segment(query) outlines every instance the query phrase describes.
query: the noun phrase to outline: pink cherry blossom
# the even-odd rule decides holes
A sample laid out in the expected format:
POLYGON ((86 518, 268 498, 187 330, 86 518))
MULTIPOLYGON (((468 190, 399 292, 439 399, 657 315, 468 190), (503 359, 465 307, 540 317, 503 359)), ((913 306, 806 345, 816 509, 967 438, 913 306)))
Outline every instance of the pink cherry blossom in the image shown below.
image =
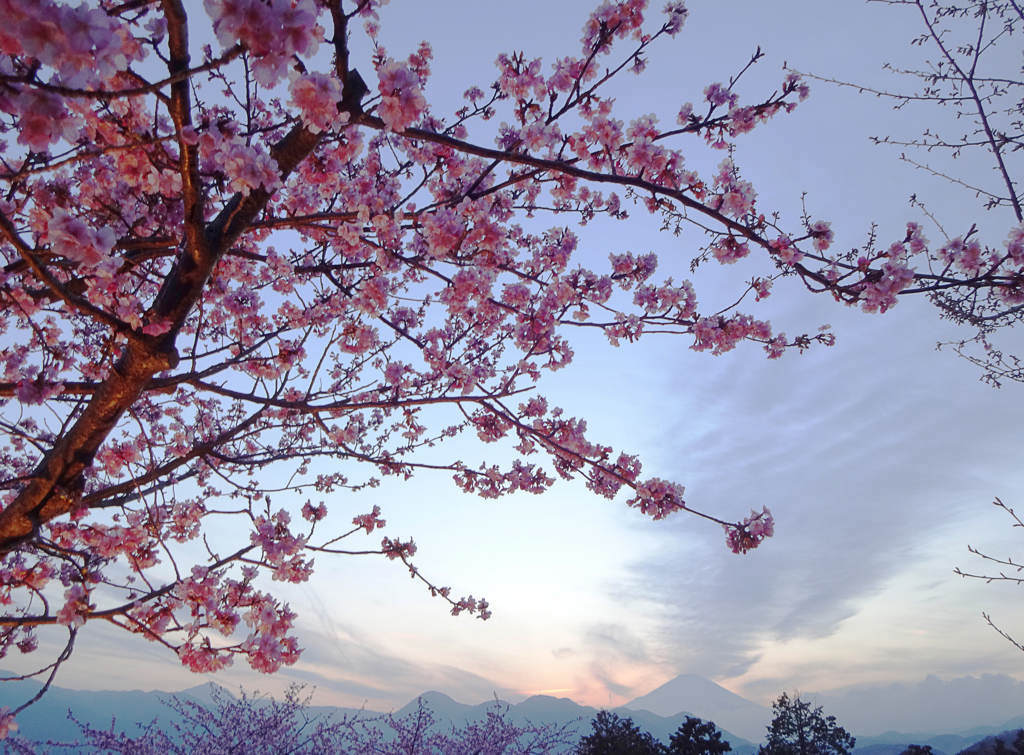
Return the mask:
POLYGON ((727 235, 720 238, 711 248, 712 254, 716 260, 723 264, 732 264, 739 260, 748 256, 750 252, 748 244, 731 235, 727 235))
POLYGON ((421 91, 419 78, 407 64, 397 62, 389 58, 376 70, 379 79, 378 88, 382 96, 382 101, 378 109, 380 116, 389 129, 396 132, 401 132, 421 118, 426 106, 426 101, 421 91))
POLYGON ((352 522, 356 527, 363 528, 367 534, 371 534, 375 528, 378 529, 382 528, 386 525, 386 521, 380 518, 381 511, 379 506, 375 505, 370 513, 361 515, 353 518, 352 522))
POLYGON ((763 507, 762 513, 751 511, 751 515, 747 517, 738 525, 724 525, 727 537, 727 543, 732 551, 738 554, 745 553, 757 547, 766 538, 771 537, 774 533, 774 520, 771 513, 767 507, 763 507))
POLYGON ((813 240, 812 243, 814 248, 818 251, 824 251, 829 249, 834 238, 834 233, 830 227, 831 223, 824 221, 816 221, 810 225, 809 230, 813 240))
POLYGON ((97 267, 109 258, 116 240, 116 235, 113 229, 108 226, 97 229, 90 228, 85 222, 60 208, 55 208, 52 216, 47 225, 47 230, 53 252, 88 267, 97 267))
POLYGON ((246 46, 255 59, 254 66, 256 80, 263 86, 272 87, 287 73, 287 60, 293 55, 309 57, 315 54, 323 37, 323 29, 316 24, 320 10, 313 0, 204 0, 205 9, 212 20, 214 30, 221 45, 227 48, 238 42, 246 46))
POLYGON ((956 237, 942 245, 937 252, 937 255, 942 262, 966 273, 973 275, 978 273, 985 263, 981 244, 975 239, 965 242, 962 237, 956 237))
POLYGON ((0 708, 0 740, 5 739, 18 730, 18 725, 13 714, 8 706, 4 706, 0 708))
POLYGON ((38 378, 31 380, 24 377, 17 385, 15 389, 15 395, 21 403, 28 405, 37 404, 42 404, 63 393, 64 387, 63 383, 52 384, 44 383, 38 378))
POLYGON ((322 503, 315 507, 313 507, 311 503, 307 501, 302 508, 301 514, 304 519, 311 522, 315 522, 323 520, 327 514, 327 509, 326 504, 322 503))
POLYGON ((294 75, 289 86, 291 97, 291 104, 301 110, 303 120, 312 132, 328 131, 347 122, 349 113, 339 112, 338 105, 342 98, 341 82, 333 75, 312 73, 303 75, 294 75))
POLYGON ((88 613, 96 606, 88 604, 89 594, 81 584, 74 584, 64 592, 65 603, 57 615, 57 622, 65 626, 77 628, 84 626, 88 613))
POLYGON ((37 152, 44 152, 51 146, 63 141, 72 141, 77 135, 82 126, 82 120, 69 112, 61 98, 49 92, 27 89, 8 101, 10 109, 20 113, 18 142, 37 152))
POLYGON ((682 29, 685 21, 688 16, 688 11, 681 0, 673 0, 664 7, 663 11, 668 17, 665 23, 665 27, 668 34, 673 37, 677 35, 682 29))
POLYGON ((803 253, 799 251, 788 236, 784 235, 770 241, 770 247, 779 261, 790 265, 799 263, 804 257, 803 253))
MULTIPOLYGON (((871 280, 864 283, 860 295, 862 310, 869 313, 878 312, 884 312, 896 305, 898 293, 913 283, 915 276, 914 270, 908 267, 903 254, 893 254, 893 258, 883 263, 881 273, 871 280)), ((894 245, 902 249, 902 244, 894 245)))
POLYGON ((738 100, 738 95, 732 92, 721 83, 715 83, 706 87, 704 91, 705 100, 715 107, 726 106, 731 110, 738 100))
POLYGON ((584 35, 581 40, 585 56, 591 49, 605 54, 610 53, 611 40, 615 38, 625 39, 628 35, 639 39, 644 18, 643 13, 647 6, 647 0, 624 0, 620 2, 605 0, 589 17, 584 28, 584 35))
POLYGON ((657 478, 652 478, 634 486, 635 496, 626 503, 637 508, 643 513, 649 515, 656 520, 662 519, 670 514, 684 509, 686 505, 683 498, 684 488, 680 485, 657 478))
POLYGON ((184 645, 177 651, 182 664, 195 673, 211 673, 232 665, 233 659, 231 655, 219 653, 207 645, 203 646, 184 645))
POLYGON ((411 539, 403 543, 397 538, 393 540, 386 537, 382 541, 381 546, 384 553, 389 560, 404 559, 415 555, 417 549, 415 544, 411 539))
POLYGON ((810 93, 810 89, 808 85, 802 81, 802 77, 794 71, 790 71, 786 75, 783 86, 783 92, 797 91, 800 101, 806 100, 810 93))

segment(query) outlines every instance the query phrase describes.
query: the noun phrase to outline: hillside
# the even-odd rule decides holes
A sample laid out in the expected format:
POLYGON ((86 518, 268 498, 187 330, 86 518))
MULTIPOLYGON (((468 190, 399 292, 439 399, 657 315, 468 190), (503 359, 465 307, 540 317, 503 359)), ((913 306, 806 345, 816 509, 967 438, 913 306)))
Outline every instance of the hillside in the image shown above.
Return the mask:
MULTIPOLYGON (((96 728, 109 728, 114 721, 114 729, 133 735, 144 725, 154 721, 164 729, 181 720, 165 703, 173 696, 168 693, 133 691, 128 692, 78 691, 52 687, 41 700, 19 715, 19 735, 31 740, 73 741, 79 737, 79 729, 69 717, 69 709, 78 721, 96 728)), ((425 693, 394 713, 397 718, 414 712, 421 698, 441 728, 461 727, 468 723, 482 721, 497 705, 507 709, 506 718, 516 724, 549 724, 574 728, 582 735, 589 733, 591 720, 599 709, 580 705, 569 699, 536 695, 516 705, 490 702, 473 706, 456 702, 442 693, 434 691, 425 693)), ((685 719, 686 711, 665 718, 649 712, 617 708, 612 711, 623 717, 631 717, 638 726, 665 743, 685 719)), ((42 686, 38 681, 0 683, 0 705, 14 706, 34 695, 42 686)), ((332 716, 377 716, 375 712, 327 706, 309 708, 311 715, 332 716)), ((758 747, 754 744, 723 729, 723 739, 730 742, 736 755, 753 755, 758 747)), ((178 698, 209 705, 212 683, 176 694, 178 698)))
MULTIPOLYGON (((689 715, 715 722, 737 755, 755 755, 772 712, 701 677, 685 675, 611 712, 632 719, 636 725, 665 743, 689 715), (756 722, 767 714, 767 722, 758 727, 756 722), (738 733, 750 734, 749 740, 738 733)), ((43 699, 18 716, 19 734, 31 740, 73 741, 78 738, 79 728, 69 717, 69 710, 81 723, 106 730, 114 723, 115 729, 133 735, 150 722, 167 729, 181 719, 166 703, 173 695, 163 692, 121 691, 78 691, 52 687, 43 699)), ((484 720, 489 712, 500 706, 513 724, 551 724, 576 730, 580 736, 590 733, 590 723, 599 710, 564 698, 536 695, 516 705, 493 701, 477 705, 461 704, 441 692, 427 692, 394 713, 397 718, 412 714, 422 699, 441 728, 448 729, 484 720)), ((1012 747, 1016 732, 1024 727, 1024 715, 1010 719, 1000 726, 979 726, 953 734, 887 732, 874 736, 857 736, 855 755, 899 755, 911 744, 930 746, 934 755, 1024 755, 1012 747), (997 741, 1004 741, 1007 751, 999 752, 997 741)), ((14 707, 32 697, 43 686, 36 680, 0 683, 0 705, 14 707)), ((210 683, 175 694, 177 698, 208 706, 215 690, 230 695, 229 691, 210 683)), ((307 710, 313 716, 379 716, 376 712, 318 705, 307 710)))

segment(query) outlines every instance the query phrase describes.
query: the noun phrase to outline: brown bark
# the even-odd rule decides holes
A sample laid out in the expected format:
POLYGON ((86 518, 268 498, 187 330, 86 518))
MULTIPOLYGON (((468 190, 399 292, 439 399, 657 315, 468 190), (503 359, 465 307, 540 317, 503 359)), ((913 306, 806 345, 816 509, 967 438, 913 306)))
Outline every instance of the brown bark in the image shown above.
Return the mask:
MULTIPOLYGON (((211 223, 205 223, 198 148, 179 140, 185 223, 184 244, 148 315, 149 320, 169 322, 171 331, 158 338, 133 333, 107 379, 97 387, 83 413, 46 454, 22 490, 0 516, 0 552, 8 552, 34 537, 41 524, 72 511, 81 501, 85 470, 90 467, 97 452, 126 412, 146 390, 155 375, 177 366, 176 338, 189 313, 194 309, 216 264, 266 206, 271 195, 262 189, 252 191, 248 196, 236 195, 211 223)), ((270 150, 284 181, 312 151, 323 137, 298 124, 270 150)), ((172 78, 189 67, 187 17, 181 0, 161 0, 167 18, 170 55, 168 67, 172 78)), ((191 122, 190 84, 186 79, 172 83, 170 112, 179 135, 191 122)))

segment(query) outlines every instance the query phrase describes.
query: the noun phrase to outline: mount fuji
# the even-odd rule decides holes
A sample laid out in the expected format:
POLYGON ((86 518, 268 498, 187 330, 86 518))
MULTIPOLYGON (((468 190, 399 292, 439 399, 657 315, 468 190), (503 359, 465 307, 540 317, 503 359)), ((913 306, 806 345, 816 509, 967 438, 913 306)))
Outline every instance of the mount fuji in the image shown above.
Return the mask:
POLYGON ((685 674, 673 679, 647 694, 628 702, 621 707, 635 711, 645 710, 659 716, 669 718, 684 710, 697 717, 712 721, 719 727, 752 742, 762 741, 773 717, 772 709, 754 703, 699 675, 685 674))

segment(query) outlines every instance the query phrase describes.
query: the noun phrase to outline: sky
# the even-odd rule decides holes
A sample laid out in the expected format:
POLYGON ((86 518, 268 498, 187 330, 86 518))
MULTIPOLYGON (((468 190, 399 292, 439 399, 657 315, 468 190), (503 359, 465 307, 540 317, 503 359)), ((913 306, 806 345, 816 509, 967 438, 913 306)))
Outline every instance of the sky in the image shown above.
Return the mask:
MULTIPOLYGON (((468 703, 550 694, 597 706, 618 705, 650 691, 680 673, 699 673, 762 705, 792 688, 834 694, 875 686, 1001 673, 1024 680, 1024 656, 984 623, 981 612, 1024 639, 1020 589, 956 577, 953 569, 982 569, 968 544, 1002 557, 1020 551, 1021 539, 992 498, 1024 510, 1024 466, 1019 463, 1024 417, 1024 386, 988 387, 975 367, 935 343, 965 337, 925 300, 905 300, 885 315, 864 315, 783 280, 768 300, 747 309, 792 336, 830 323, 838 343, 769 362, 754 345, 718 357, 692 352, 685 339, 646 339, 614 349, 599 339, 576 338, 572 367, 544 378, 540 391, 571 415, 586 417, 592 437, 642 457, 645 473, 682 482, 691 505, 734 521, 766 505, 776 518, 776 536, 748 555, 732 555, 719 526, 682 513, 657 523, 616 501, 594 497, 580 484, 559 483, 547 494, 486 501, 463 494, 444 476, 389 483, 350 502, 354 516, 380 504, 391 536, 413 536, 421 549, 414 562, 429 578, 491 601, 494 619, 454 618, 393 563, 371 558, 320 560, 310 583, 279 591, 299 614, 300 663, 266 678, 238 665, 210 679, 276 693, 293 680, 317 686, 317 703, 395 709, 431 688, 468 703)), ((758 191, 761 210, 776 209, 794 228, 804 205, 813 218, 830 220, 840 249, 861 245, 874 221, 883 240, 901 238, 907 221, 921 221, 933 242, 942 233, 907 202, 915 193, 953 236, 977 223, 987 241, 1000 244, 1012 222, 966 193, 899 162, 899 149, 873 146, 870 136, 916 137, 927 127, 962 129, 938 109, 907 108, 813 81, 811 97, 796 110, 740 139, 736 162, 758 191)), ((778 88, 784 67, 862 84, 899 86, 882 64, 921 65, 925 57, 908 43, 920 31, 908 9, 854 0, 690 0, 691 14, 680 37, 653 52, 646 74, 622 79, 616 92, 620 119, 656 112, 668 126, 682 102, 700 100, 704 87, 738 72, 758 45, 765 54, 739 87, 751 96, 778 88)), ((434 46, 433 76, 425 94, 439 113, 453 110, 466 87, 490 83, 497 53, 523 49, 529 57, 578 54, 580 29, 595 2, 393 2, 381 12, 382 43, 398 58, 427 38, 434 46)), ((184 689, 208 680, 184 670, 167 650, 90 623, 56 684, 79 689, 184 689)), ((581 231, 580 262, 597 266, 611 251, 658 252, 661 276, 685 277, 702 240, 698 233, 665 234, 638 208, 626 223, 596 223, 581 231)), ((742 281, 766 270, 756 259, 726 268, 704 265, 693 277, 700 302, 724 306, 742 281)), ((688 165, 707 172, 723 157, 694 142, 688 165)), ((953 167, 988 182, 987 166, 966 159, 953 167)), ((490 450, 468 443, 455 449, 473 460, 490 450)), ((355 66, 368 54, 354 31, 355 66)), ((1020 333, 1003 335, 1003 344, 1021 346, 1020 333)), ((205 19, 198 0, 190 1, 197 22, 205 19)))

